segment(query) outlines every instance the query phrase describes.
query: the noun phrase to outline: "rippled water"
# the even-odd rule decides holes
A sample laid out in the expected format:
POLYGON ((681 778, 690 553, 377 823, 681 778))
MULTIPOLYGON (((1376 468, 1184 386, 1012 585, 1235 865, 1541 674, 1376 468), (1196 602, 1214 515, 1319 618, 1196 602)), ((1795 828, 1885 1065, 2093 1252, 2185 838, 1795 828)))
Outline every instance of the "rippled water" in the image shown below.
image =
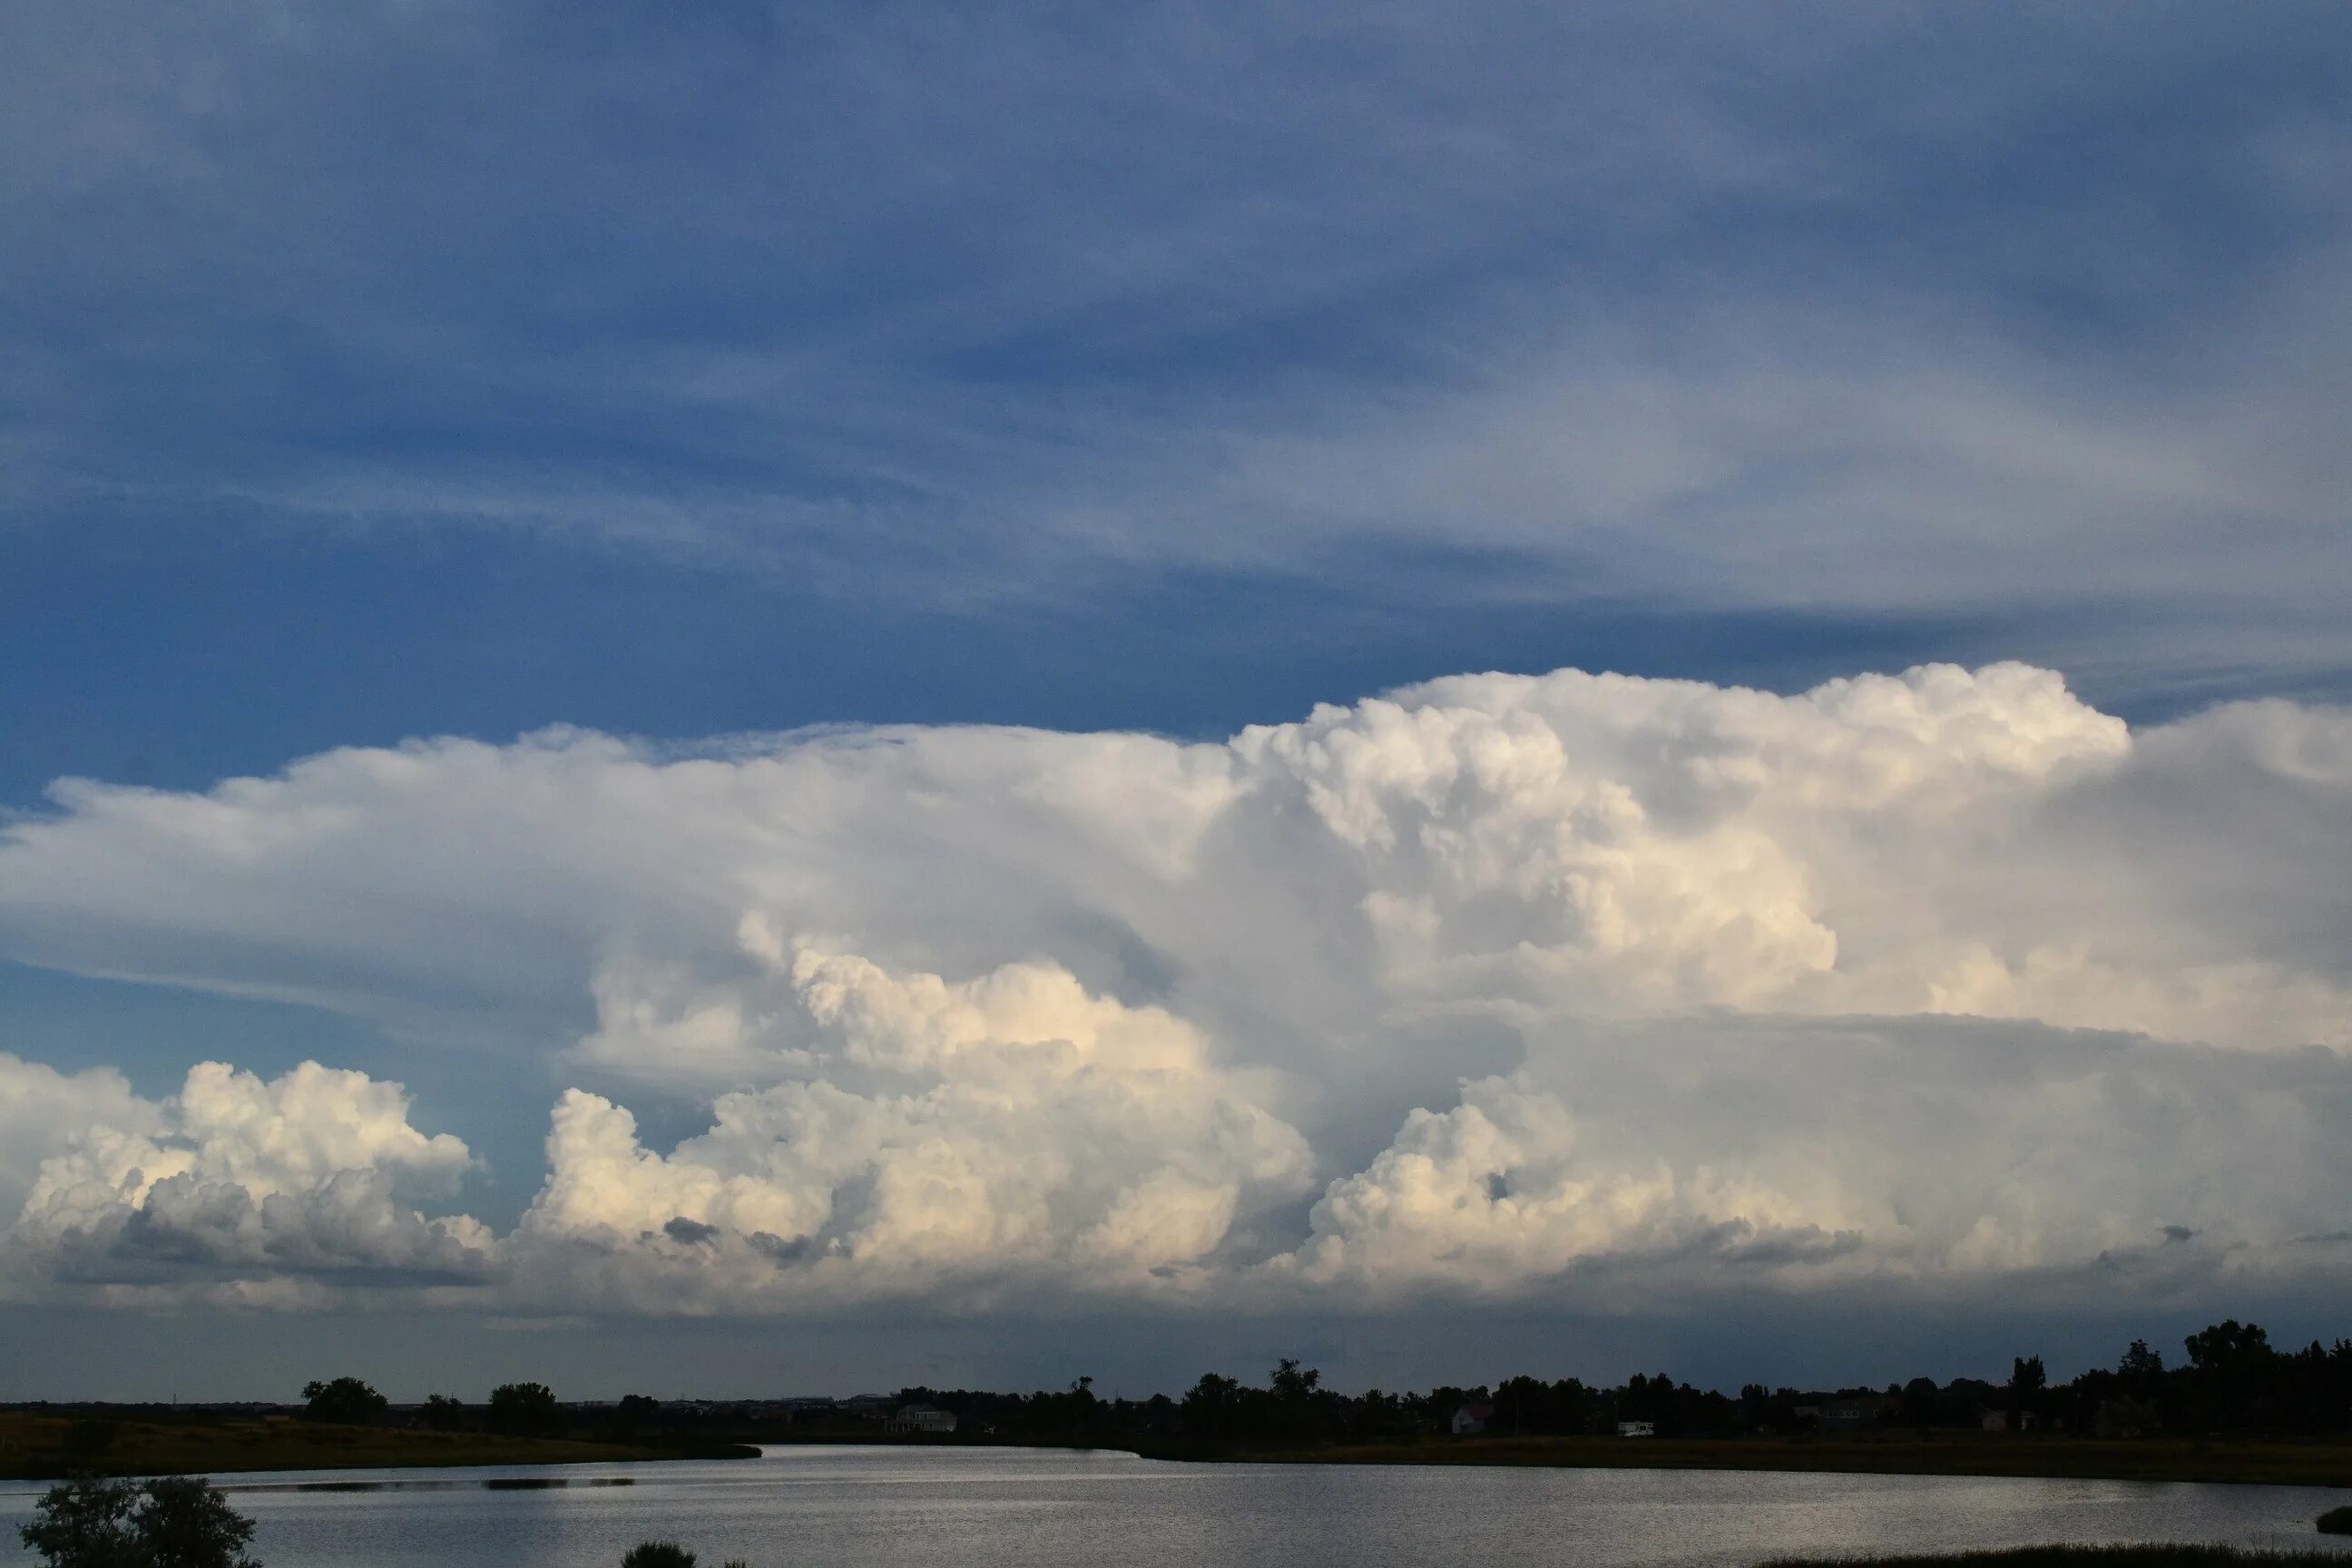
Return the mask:
MULTIPOLYGON (((705 1565, 740 1555, 758 1568, 904 1568, 940 1561, 968 1568, 1595 1568, 1623 1564, 1744 1564, 1788 1552, 1948 1550, 2048 1542, 2217 1541, 2260 1546, 2339 1546, 2352 1565, 2352 1542, 2315 1535, 2311 1520, 2348 1495, 2326 1489, 2080 1481, 1675 1471, 1163 1464, 1110 1452, 789 1447, 754 1461, 221 1477, 238 1508, 257 1520, 257 1552, 268 1568, 606 1568, 640 1539, 672 1538, 698 1551, 705 1565)), ((27 1562, 15 1537, 41 1488, 0 1481, 0 1563, 27 1562)))

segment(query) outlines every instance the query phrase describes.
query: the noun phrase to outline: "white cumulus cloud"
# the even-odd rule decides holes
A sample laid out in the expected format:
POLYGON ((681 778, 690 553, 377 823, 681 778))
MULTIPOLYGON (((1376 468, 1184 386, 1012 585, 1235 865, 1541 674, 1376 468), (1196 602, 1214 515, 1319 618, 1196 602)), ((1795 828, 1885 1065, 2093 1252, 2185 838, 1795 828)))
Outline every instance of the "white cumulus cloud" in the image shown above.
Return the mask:
MULTIPOLYGON (((1201 1302, 1517 1293, 1671 1268, 1704 1283, 2055 1278, 2096 1267, 2325 1273, 2352 1179, 2326 1137, 2352 1042, 2352 713, 2282 702, 2233 705, 2137 731, 2079 700, 2052 671, 2002 664, 1854 677, 1793 695, 1584 673, 1462 675, 1211 742, 987 728, 861 728, 665 747, 580 731, 334 752, 198 795, 61 783, 51 812, 0 830, 0 953, 60 967, 308 1001, 379 1022, 398 1037, 532 1055, 515 1070, 563 1072, 539 1198, 501 1239, 417 1205, 467 1152, 407 1127, 398 1090, 363 1079, 256 1080, 204 1068, 172 1109, 140 1111, 110 1078, 1 1063, 95 1130, 39 1170, 34 1205, 213 1239, 182 1251, 261 1279, 363 1258, 422 1272, 483 1258, 502 1299, 702 1312, 819 1310, 881 1299, 996 1304, 1042 1291, 1201 1302), (708 1109, 703 1132, 649 1142, 633 1106, 676 1128, 681 1102, 708 1109)), ((27 1207, 19 1237, 63 1234, 27 1207)))
POLYGON ((58 1276, 78 1284, 135 1286, 182 1278, 214 1284, 303 1275, 464 1278, 479 1275, 495 1246, 487 1229, 466 1215, 427 1218, 412 1205, 418 1198, 447 1197, 473 1160, 464 1142, 448 1135, 427 1136, 408 1124, 408 1100, 400 1086, 307 1062, 272 1081, 207 1061, 192 1068, 179 1094, 157 1106, 131 1101, 114 1114, 63 1133, 59 1150, 43 1161, 9 1235, 15 1249, 37 1255, 58 1276))
POLYGON ((730 1056, 767 1054, 782 1083, 719 1097, 713 1128, 665 1155, 643 1149, 629 1111, 577 1089, 558 1104, 548 1148, 550 1180, 523 1224, 533 1264, 573 1288, 583 1270, 607 1293, 682 1304, 805 1303, 938 1290, 1077 1283, 1112 1290, 1194 1287, 1240 1218, 1308 1190, 1312 1156, 1301 1134, 1253 1101, 1247 1077, 1218 1068, 1199 1032, 1165 1011, 1088 994, 1065 969, 1013 963, 965 982, 889 973, 864 958, 804 946, 786 952, 755 922, 746 942, 771 963, 770 989, 757 1007, 763 1031, 730 1056))

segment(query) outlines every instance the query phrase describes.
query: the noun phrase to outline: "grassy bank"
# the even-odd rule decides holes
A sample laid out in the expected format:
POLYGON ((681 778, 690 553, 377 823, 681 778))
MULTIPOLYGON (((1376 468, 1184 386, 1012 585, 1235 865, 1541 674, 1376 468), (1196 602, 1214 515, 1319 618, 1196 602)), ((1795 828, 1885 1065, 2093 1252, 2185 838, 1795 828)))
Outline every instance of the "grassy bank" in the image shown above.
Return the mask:
POLYGON ((50 1479, 75 1472, 117 1475, 270 1470, 565 1463, 663 1458, 736 1457, 754 1451, 730 1444, 654 1447, 282 1421, 234 1420, 142 1420, 100 1421, 0 1411, 0 1479, 50 1479))
POLYGON ((2324 1550, 2263 1551, 2208 1544, 2158 1544, 2103 1546, 2051 1545, 2001 1551, 1911 1556, 1866 1556, 1819 1559, 1790 1558, 1765 1563, 1760 1568, 2343 1568, 2345 1554, 2324 1550))
POLYGON ((2263 1483, 2352 1488, 2352 1444, 2314 1442, 2012 1437, 1957 1433, 1928 1436, 1715 1439, 1499 1436, 1337 1445, 1308 1449, 1243 1451, 1168 1447, 1145 1450, 1153 1458, 1268 1462, 1723 1469, 2263 1483))

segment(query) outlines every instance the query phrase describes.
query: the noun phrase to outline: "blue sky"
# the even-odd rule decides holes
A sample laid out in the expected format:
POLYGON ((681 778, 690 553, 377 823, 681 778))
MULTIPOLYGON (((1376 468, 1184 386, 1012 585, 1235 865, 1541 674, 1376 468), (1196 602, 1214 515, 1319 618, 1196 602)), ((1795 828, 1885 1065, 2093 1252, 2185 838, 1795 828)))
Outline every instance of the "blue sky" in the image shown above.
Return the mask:
MULTIPOLYGON (((1792 694, 1859 673, 2022 660, 2140 733, 2154 775, 2034 809, 2205 845, 2174 870, 2205 900, 2159 931, 2084 929, 2104 1001, 2052 980, 2055 938, 1984 937, 2014 981, 1952 1010, 2237 1048, 2333 1049, 2335 969, 2305 952, 2344 912, 2302 879, 2340 818, 2330 740, 2352 689, 2345 428, 2352 365, 2352 21, 2338 5, 1380 5, 1375 7, 746 5, 613 11, 441 3, 327 13, 84 3, 15 6, 0 28, 0 1052, 73 1074, 116 1067, 151 1106, 208 1058, 275 1079, 309 1058, 408 1086, 414 1125, 466 1141, 466 1212, 510 1227, 541 1188, 550 1103, 569 1086, 627 1100, 650 1147, 704 1131, 717 1098, 768 1080, 665 1068, 611 1041, 623 991, 650 1017, 680 1002, 656 972, 729 984, 737 918, 789 919, 906 981, 1046 961, 1123 1007, 1169 1006, 1221 1061, 1304 1072, 1283 983, 1219 968, 1160 895, 1089 893, 991 940, 990 904, 1045 909, 1038 865, 1091 865, 1066 835, 1001 863, 961 837, 939 853, 964 923, 859 902, 932 801, 992 802, 1008 774, 961 752, 921 778, 856 774, 912 816, 862 823, 871 859, 822 872, 775 840, 817 797, 754 811, 724 897, 682 887, 568 924, 600 845, 702 852, 590 787, 539 809, 583 826, 473 885, 458 867, 375 906, 387 868, 432 859, 434 813, 484 823, 483 858, 537 831, 529 735, 556 725, 633 739, 645 757, 792 758, 806 726, 904 725, 946 749, 961 725, 1143 731, 1201 744, 1461 671, 1606 670, 1792 694), (435 736, 498 747, 493 794, 446 749, 414 801, 343 774, 214 801, 254 839, 233 856, 196 805, 220 781, 435 736), (2230 837, 2222 800, 2292 752, 2304 794, 2230 837), (347 847, 277 868, 267 821, 359 815, 347 847), (330 939, 289 913, 341 889, 357 912, 330 939), (2150 976, 2210 958, 2211 985, 2154 1004, 2150 976), (515 957, 511 989, 459 961, 465 943, 515 957), (140 788, 194 813, 174 832, 138 817, 140 788)), ((1245 1100, 1303 1129, 1298 1184, 1220 1245, 1286 1256, 1335 1179, 1370 1173, 1402 1113, 1547 1051, 1536 1025, 1433 1021, 1390 947, 1314 975, 1382 991, 1386 1100, 1245 1100)), ((1982 697, 2020 738, 2073 734, 2061 772, 2114 753, 2091 719, 1998 681, 1982 697)), ((1864 952, 1807 827, 1757 829, 1805 869, 1805 917, 1864 952)), ((1673 1003, 1803 1012, 1818 1000, 1731 980, 1719 944, 1673 1003)), ((1690 737, 1610 708, 1650 821, 1684 808, 1634 775, 1690 737)), ((1471 946, 1500 939, 1496 904, 1421 889, 1471 946)), ((1055 751, 1025 789, 1061 800, 1090 766, 1055 751)), ((1544 697, 1572 750, 1602 699, 1544 697)), ((1976 932, 1980 894, 1953 887, 1929 923, 1976 932)), ((1888 984, 1832 1011, 1935 1012, 1888 984)), ((1542 1003, 1589 1018, 1602 981, 1542 1003)), ((1559 941, 1559 911, 1526 915, 1525 944, 1559 941)), ((1798 937, 1738 963, 1810 963, 1798 937)), ((791 1314, 759 1287, 723 1310, 791 1314)), ((1946 953, 1918 994, 1958 995, 1946 953)), ((1286 887, 1336 874, 1318 849, 1286 887)), ((1755 1353, 1804 1359, 1794 1329, 1755 1353)))
POLYGON ((266 22, 240 7, 28 7, 13 21, 5 303, 8 668, 0 742, 16 805, 65 771, 196 784, 341 741, 583 722, 662 735, 881 718, 1134 725, 1202 733, 1454 668, 1582 665, 1789 685, 1832 667, 2038 654, 2126 712, 2226 690, 2341 694, 2338 306, 2344 194, 2340 11, 2279 4, 2252 12, 2057 7, 1972 17, 1957 8, 1379 9, 1341 26, 1283 13, 732 7, 580 21, 557 10, 451 7, 266 22), (1795 451, 1754 405, 1785 395, 1810 421, 1795 451), (2113 468, 2179 441, 2182 472, 2137 480, 2113 468))

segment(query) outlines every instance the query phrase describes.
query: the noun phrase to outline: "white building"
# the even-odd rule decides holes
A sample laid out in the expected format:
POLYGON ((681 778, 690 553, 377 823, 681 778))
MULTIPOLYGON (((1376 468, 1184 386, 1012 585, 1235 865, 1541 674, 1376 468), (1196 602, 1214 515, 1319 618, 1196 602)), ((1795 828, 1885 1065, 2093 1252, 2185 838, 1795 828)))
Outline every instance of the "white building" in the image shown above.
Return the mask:
POLYGON ((957 1428, 957 1418, 952 1413, 924 1404, 914 1404, 900 1407, 885 1419, 885 1431, 892 1433, 944 1435, 952 1434, 957 1428))
POLYGON ((1655 1436, 1655 1425, 1654 1421, 1644 1420, 1624 1420, 1617 1423, 1616 1431, 1621 1437, 1650 1437, 1655 1436))

